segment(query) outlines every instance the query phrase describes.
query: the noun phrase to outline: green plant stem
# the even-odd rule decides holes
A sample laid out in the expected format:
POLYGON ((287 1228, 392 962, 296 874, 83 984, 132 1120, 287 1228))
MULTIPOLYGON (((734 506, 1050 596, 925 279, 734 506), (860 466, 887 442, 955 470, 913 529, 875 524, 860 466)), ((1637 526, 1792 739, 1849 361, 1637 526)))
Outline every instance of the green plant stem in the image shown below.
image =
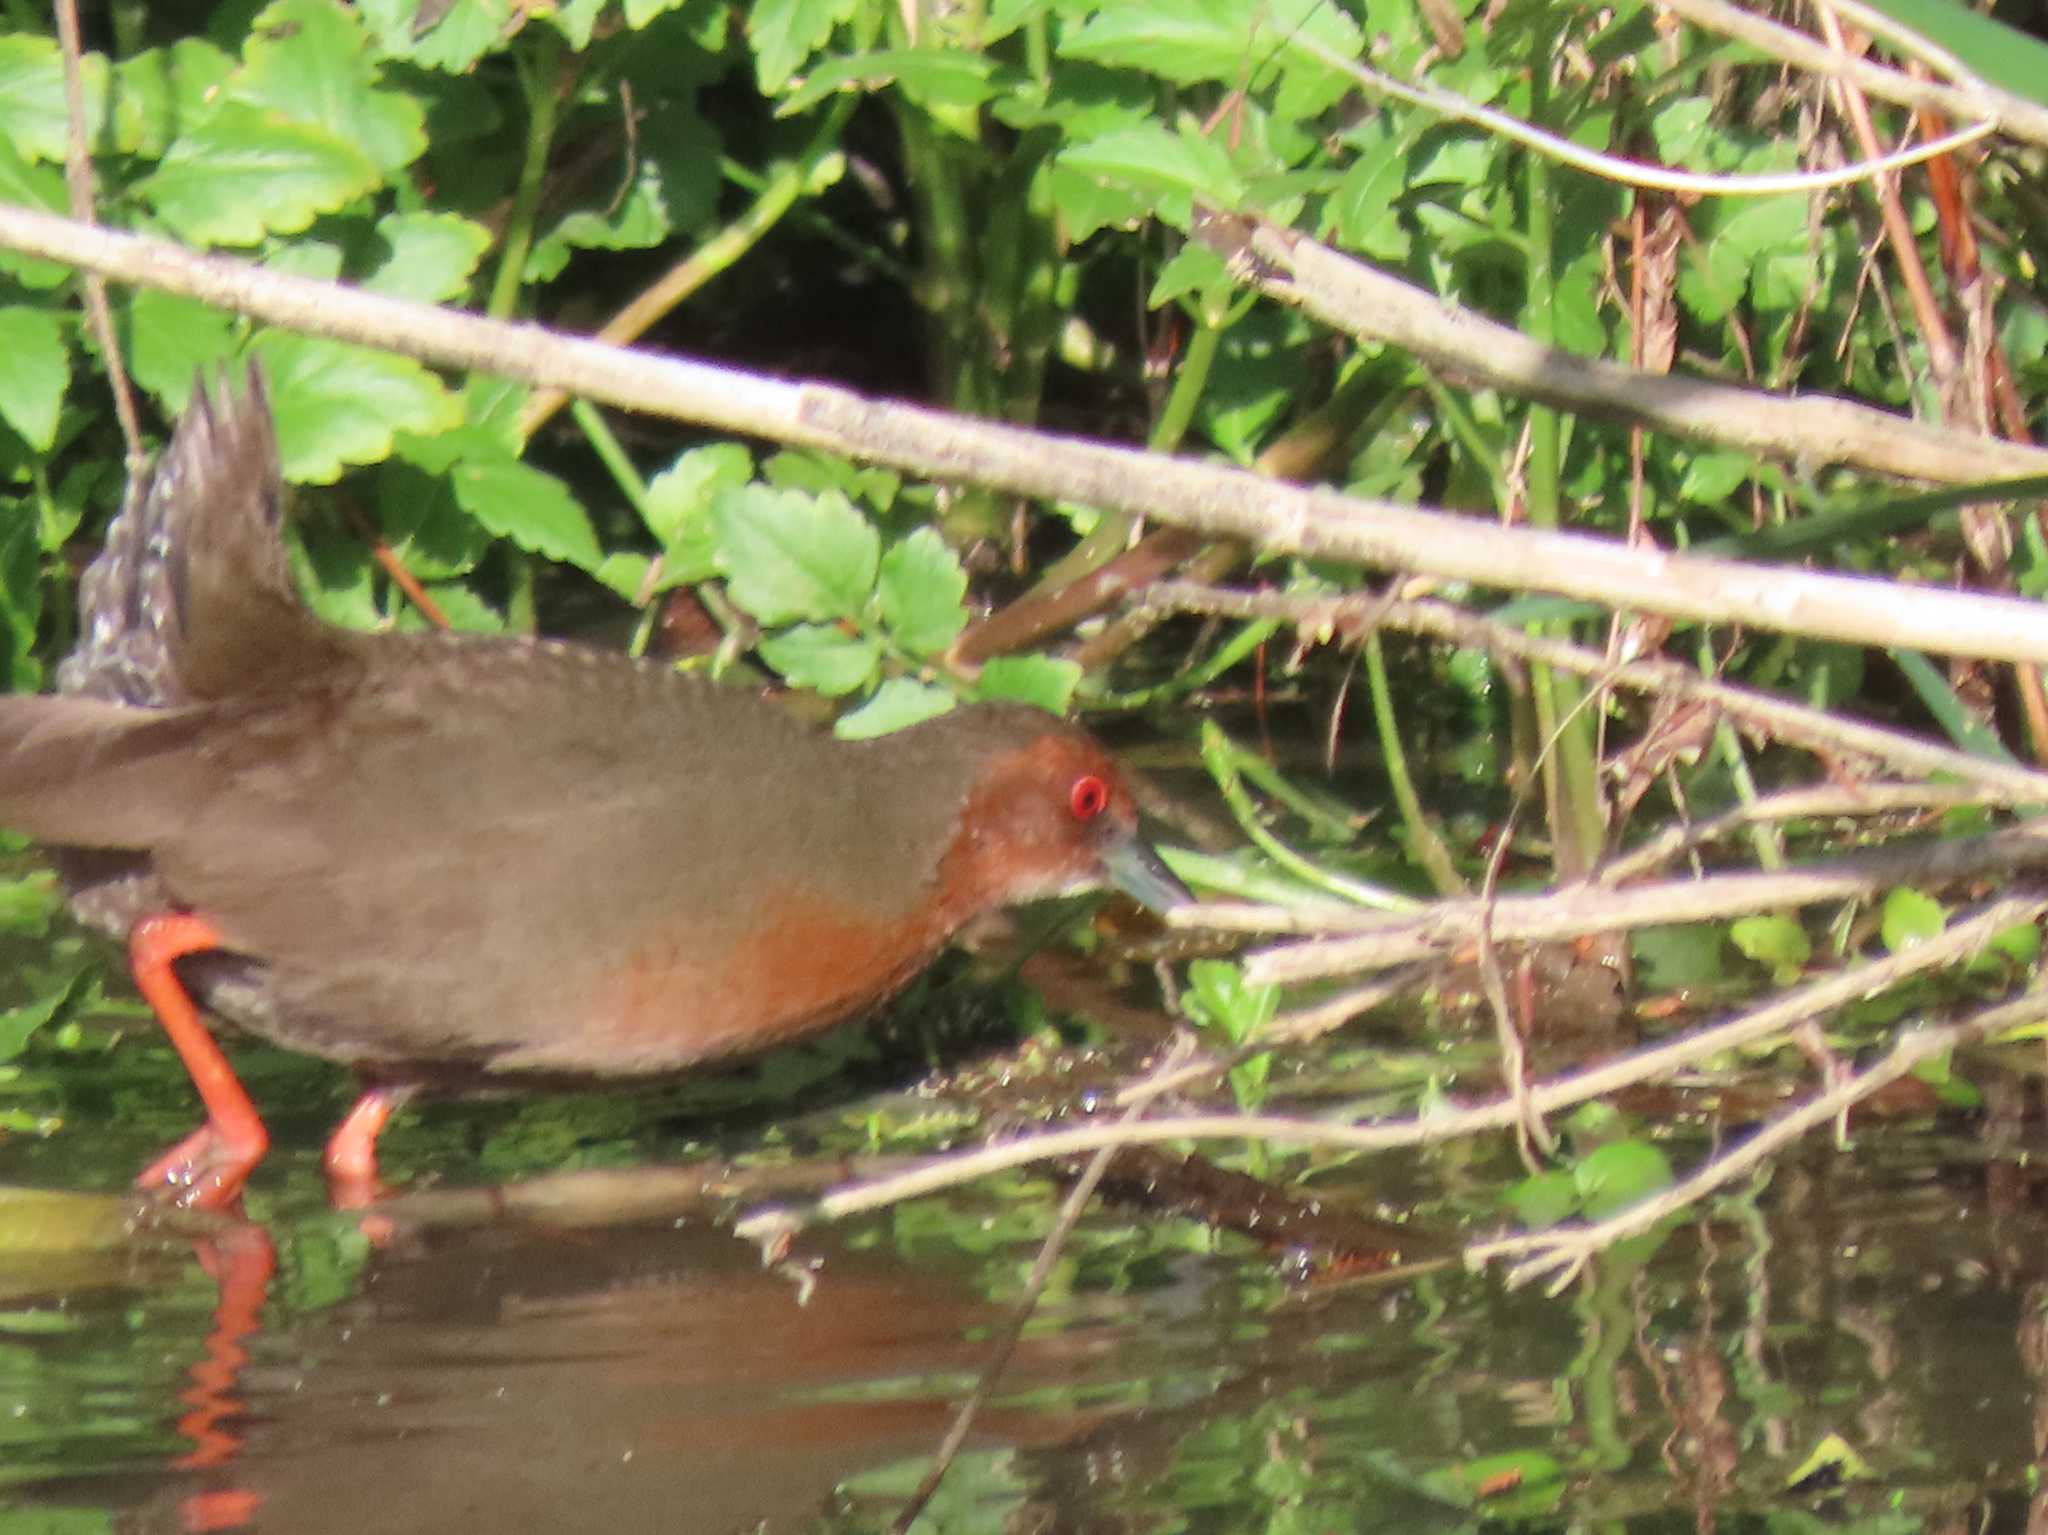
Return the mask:
MULTIPOLYGON (((1598 777, 1593 715, 1581 705, 1586 692, 1579 678, 1541 666, 1530 667, 1531 691, 1545 750, 1541 765, 1557 873, 1565 880, 1583 879, 1597 859, 1605 834, 1598 777)), ((1526 254, 1527 294, 1524 328, 1532 338, 1547 345, 1554 341, 1554 206, 1548 159, 1534 153, 1525 155, 1528 229, 1526 254)), ((1525 467, 1526 510, 1531 526, 1552 530, 1560 527, 1563 424, 1557 410, 1533 404, 1528 411, 1529 450, 1525 467)), ((1536 71, 1536 101, 1542 104, 1543 69, 1536 71)), ((1568 626, 1546 626, 1545 631, 1569 639, 1568 626)))
POLYGON ((1228 807, 1248 837, 1277 865, 1313 886, 1346 901, 1377 910, 1406 913, 1419 909, 1420 903, 1410 897, 1329 871, 1280 842, 1264 825, 1243 784, 1238 766, 1239 750, 1215 721, 1204 720, 1202 728, 1202 757, 1228 807))
MULTIPOLYGON (((1759 796, 1739 734, 1726 719, 1716 724, 1714 736, 1715 748, 1727 768, 1738 799, 1744 806, 1754 806, 1759 796)), ((1767 870, 1781 870, 1787 863, 1781 826, 1774 822, 1759 822, 1750 828, 1749 837, 1760 867, 1767 870)), ((1703 634, 1699 641, 1696 660, 1703 676, 1714 676, 1720 667, 1710 642, 1703 634)))
POLYGON ((507 628, 514 633, 532 635, 537 629, 535 594, 536 584, 533 559, 523 551, 507 543, 503 546, 508 563, 508 593, 506 611, 507 628))
MULTIPOLYGON (((624 344, 637 340, 666 315, 756 247, 804 195, 811 195, 837 178, 829 163, 839 154, 839 140, 856 99, 848 96, 837 101, 795 159, 777 162, 766 176, 722 158, 721 175, 754 194, 754 200, 741 214, 703 242, 614 315, 599 334, 602 339, 624 344)), ((520 436, 527 439, 568 399, 565 391, 543 388, 532 395, 520 416, 520 436)), ((862 260, 887 261, 886 257, 842 236, 840 241, 862 260)), ((908 271, 896 263, 891 269, 909 280, 908 271)))
POLYGON ((1235 314, 1202 317, 1194 330, 1175 375, 1174 382, 1146 443, 1153 452, 1171 453, 1180 446, 1208 384, 1224 331, 1235 314))
POLYGON ((1497 447, 1486 435, 1463 398, 1458 392, 1448 388, 1426 367, 1416 371, 1424 390, 1430 397, 1438 422, 1446 426, 1463 449, 1486 471, 1497 505, 1507 506, 1511 492, 1497 447))
POLYGON ((1279 624, 1271 620, 1257 620, 1246 624, 1205 662, 1154 686, 1125 693, 1096 695, 1090 700, 1099 709, 1135 710, 1145 708, 1206 686, 1248 658, 1279 630, 1279 624))
POLYGON ((523 161, 502 243, 501 257, 485 312, 493 319, 506 319, 514 313, 533 239, 557 117, 559 77, 564 41, 550 26, 528 28, 527 35, 535 39, 530 52, 515 52, 515 61, 528 111, 528 128, 523 161))
POLYGON ((1389 683, 1379 634, 1369 636, 1364 654, 1372 703, 1385 765, 1394 799, 1408 834, 1410 849, 1440 895, 1452 898, 1469 895, 1468 885, 1459 873, 1449 851, 1424 808, 1409 771, 1389 683))
MULTIPOLYGON (((1225 324, 1199 321, 1174 376, 1174 382, 1146 443, 1154 451, 1171 452, 1180 444, 1210 378, 1225 324)), ((1134 523, 1130 515, 1104 512, 1095 527, 1076 546, 1048 568, 1035 591, 1054 591, 1100 567, 1128 547, 1134 523)))
MULTIPOLYGON (((645 483, 596 405, 580 398, 571 404, 571 413, 599 459, 644 524, 651 526, 645 483)), ((748 631, 749 623, 713 583, 701 583, 696 590, 699 601, 728 638, 748 631)), ((644 654, 660 611, 659 602, 645 602, 628 651, 636 657, 644 654)))

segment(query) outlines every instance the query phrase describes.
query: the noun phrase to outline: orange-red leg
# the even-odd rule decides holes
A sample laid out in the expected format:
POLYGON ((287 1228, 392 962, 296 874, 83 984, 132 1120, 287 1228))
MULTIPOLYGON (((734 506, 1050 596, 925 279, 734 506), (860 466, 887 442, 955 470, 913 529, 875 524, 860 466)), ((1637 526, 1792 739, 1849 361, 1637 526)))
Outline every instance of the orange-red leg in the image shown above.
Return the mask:
POLYGON ((268 1133, 225 1057, 201 1021, 198 1010, 173 968, 180 957, 223 947, 219 933, 204 919, 188 912, 147 917, 135 925, 129 939, 131 967, 140 992, 150 1004, 193 1080, 207 1111, 207 1123, 152 1164, 136 1179, 139 1187, 169 1189, 180 1204, 214 1208, 231 1204, 268 1147, 268 1133))
POLYGON ((407 1087, 377 1087, 365 1092, 334 1132, 327 1145, 323 1160, 333 1206, 341 1211, 369 1207, 384 1191, 378 1177, 375 1143, 394 1111, 412 1095, 407 1087))

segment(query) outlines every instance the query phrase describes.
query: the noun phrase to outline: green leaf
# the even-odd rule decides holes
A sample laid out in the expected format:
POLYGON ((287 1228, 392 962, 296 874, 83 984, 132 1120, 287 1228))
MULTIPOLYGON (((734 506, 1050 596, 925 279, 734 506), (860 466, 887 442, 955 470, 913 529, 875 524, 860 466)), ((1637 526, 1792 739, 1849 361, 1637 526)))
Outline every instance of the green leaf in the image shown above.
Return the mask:
POLYGON ((855 0, 756 0, 749 17, 748 40, 754 53, 760 92, 764 96, 780 95, 800 67, 825 43, 838 25, 851 19, 856 9, 855 0))
POLYGON ((370 291, 432 304, 463 298, 470 278, 493 236, 481 225, 452 213, 392 213, 380 218, 375 229, 388 254, 361 286, 370 291))
MULTIPOLYGON (((1358 26, 1338 8, 1313 0, 1284 0, 1253 6, 1234 0, 1140 0, 1100 7, 1080 27, 1070 30, 1060 42, 1060 53, 1067 58, 1144 71, 1182 85, 1210 81, 1241 85, 1249 60, 1307 70, 1318 79, 1335 74, 1319 61, 1288 52, 1287 44, 1302 35, 1345 57, 1356 56, 1362 41, 1358 26)), ((1328 87, 1341 95, 1350 89, 1339 75, 1328 87)))
POLYGON ((182 409, 190 395, 196 375, 217 367, 232 357, 236 346, 236 320, 231 314, 201 303, 147 288, 135 291, 126 306, 126 336, 130 369, 138 384, 170 409, 182 409))
POLYGON ((1887 895, 1883 907, 1879 934, 1888 951, 1898 955, 1940 935, 1945 924, 1946 914, 1940 902, 1915 889, 1903 886, 1892 889, 1887 895))
POLYGON ((53 875, 41 871, 24 876, 0 879, 0 931, 40 938, 47 930, 49 922, 64 906, 64 897, 53 875))
POLYGON ((758 648, 762 657, 793 686, 831 697, 844 696, 866 687, 876 677, 882 654, 881 641, 872 635, 848 633, 836 625, 802 624, 763 639, 758 648))
POLYGON ((2032 921, 2018 923, 2002 930, 1989 941, 1988 952, 2002 956, 2016 965, 2031 966, 2038 958, 2042 945, 2041 931, 2032 921))
POLYGON ((713 212, 719 187, 720 136, 714 126, 685 101, 671 101, 643 114, 632 179, 622 194, 610 183, 601 189, 594 207, 570 211, 534 246, 526 270, 527 281, 547 281, 562 271, 573 249, 643 249, 658 245, 681 230, 699 227, 713 212))
POLYGON ((680 8, 687 0, 624 0, 622 10, 627 27, 632 30, 642 30, 652 21, 668 11, 680 8))
MULTIPOLYGON (((469 633, 502 633, 505 629, 505 618, 466 585, 459 583, 439 583, 426 587, 427 594, 436 604, 454 632, 469 633)), ((432 627, 409 603, 406 610, 407 626, 432 627)))
POLYGON ((70 357, 60 320, 47 310, 22 306, 0 307, 0 416, 36 450, 46 452, 53 446, 59 412, 69 379, 70 357))
POLYGON ((321 129, 232 101, 173 143, 157 170, 136 187, 180 237, 194 244, 254 245, 270 233, 291 234, 304 231, 319 214, 333 212, 380 184, 376 163, 357 146, 321 129))
POLYGON ((834 734, 842 740, 866 739, 886 734, 949 712, 955 705, 955 697, 944 689, 898 677, 884 681, 867 703, 835 721, 834 734))
POLYGON ((424 109, 413 97, 377 87, 377 68, 367 56, 361 23, 352 10, 331 0, 276 0, 253 20, 244 50, 244 63, 231 85, 234 97, 327 133, 362 150, 388 178, 412 163, 426 148, 424 109))
POLYGON ((1131 188, 1151 198, 1158 218, 1183 229, 1187 227, 1195 200, 1227 210, 1241 205, 1247 193, 1223 146, 1190 130, 1179 133, 1153 121, 1128 126, 1063 149, 1056 162, 1060 168, 1111 187, 1131 188))
POLYGON ((802 84, 778 106, 778 115, 791 116, 807 111, 835 93, 850 89, 868 93, 891 84, 899 86, 910 101, 928 110, 955 111, 977 107, 998 93, 995 77, 1000 65, 986 54, 943 49, 919 48, 875 51, 828 61, 809 73, 802 84))
MULTIPOLYGON (((66 152, 68 125, 63 63, 54 39, 19 31, 0 35, 0 134, 28 159, 61 162, 66 152)), ((103 123, 106 101, 107 65, 104 56, 90 52, 81 58, 88 143, 97 141, 103 123)))
POLYGON ((357 8, 372 31, 379 51, 386 57, 404 59, 419 66, 460 75, 469 72, 483 55, 499 45, 503 33, 512 22, 513 0, 454 0, 436 22, 422 31, 416 29, 421 0, 357 0, 357 8))
POLYGON ((397 453, 378 468, 376 483, 376 503, 383 532, 391 551, 412 575, 426 583, 447 582, 470 572, 491 546, 491 537, 458 501, 448 472, 430 472, 397 453))
POLYGON ((1549 1170, 1526 1177, 1509 1188, 1503 1198, 1521 1225, 1531 1230, 1551 1227, 1569 1218, 1579 1207, 1578 1185, 1572 1173, 1562 1170, 1549 1170))
POLYGON ((603 552, 583 507, 560 479, 516 460, 461 460, 449 472, 457 502, 491 533, 508 538, 522 549, 592 572, 603 560, 603 552))
POLYGON ((1809 1456, 1786 1477, 1786 1487, 1796 1489, 1811 1483, 1827 1486, 1837 1486, 1844 1481, 1873 1479, 1876 1473, 1847 1441, 1837 1434, 1828 1432, 1819 1440, 1809 1456))
POLYGON ((1632 1139, 1605 1144, 1578 1161, 1572 1173, 1585 1217, 1597 1222, 1628 1208, 1669 1187, 1674 1180, 1670 1164, 1662 1150, 1648 1141, 1632 1139))
POLYGON ((1185 1009, 1198 1025, 1217 1032, 1234 1047, 1254 1041, 1263 1033, 1278 1009, 1279 987, 1270 985, 1248 987, 1238 964, 1223 960, 1204 959, 1191 962, 1188 968, 1188 989, 1183 998, 1185 1009))
POLYGON ((1714 506, 1726 501, 1747 480, 1756 472, 1756 463, 1748 454, 1729 451, 1703 451, 1692 455, 1680 485, 1679 495, 1682 500, 1701 505, 1714 506))
POLYGON ((1717 926, 1702 924, 1662 925, 1637 929, 1629 937, 1631 953, 1647 987, 1661 991, 1675 991, 1715 985, 1727 981, 1728 973, 1721 933, 1717 926))
POLYGON ((984 701, 1012 701, 1032 705, 1063 717, 1070 711, 1074 693, 1083 675, 1083 667, 1071 660, 1032 655, 993 658, 983 666, 976 683, 975 696, 984 701))
POLYGON ((234 59, 204 39, 185 38, 167 48, 151 49, 118 62, 114 72, 114 147, 121 152, 149 160, 160 159, 183 125, 193 122, 212 110, 214 101, 234 67, 234 59))
POLYGON ((1989 16, 1981 15, 1955 0, 1872 0, 1874 8, 1917 32, 1960 60, 1964 66, 1987 82, 2041 106, 2048 106, 2048 45, 2036 37, 1989 16))
POLYGON ((730 595, 762 624, 773 627, 800 620, 825 621, 863 616, 876 585, 880 552, 879 534, 843 495, 831 491, 815 496, 749 484, 720 493, 713 504, 713 521, 718 543, 718 566, 727 576, 730 595))
POLYGON ((428 434, 449 430, 460 423, 460 406, 438 377, 408 358, 320 339, 267 331, 255 340, 251 351, 265 363, 286 477, 304 483, 332 483, 346 465, 380 462, 391 454, 397 431, 428 434))
POLYGON ((1731 924, 1729 937, 1746 957, 1769 968, 1779 982, 1789 982, 1797 978, 1811 954, 1811 943, 1802 926, 1793 918, 1780 914, 1759 914, 1740 919, 1731 924))
POLYGON ((1372 119, 1352 135, 1353 158, 1328 206, 1326 221, 1341 244, 1383 261, 1406 260, 1412 241, 1399 216, 1398 201, 1407 188, 1406 156, 1401 145, 1382 119, 1372 119))
POLYGON ((891 546, 880 562, 877 593, 880 615, 894 642, 921 659, 942 653, 966 626, 966 575, 953 551, 935 530, 923 527, 891 546))
POLYGON ((719 493, 745 485, 753 474, 753 461, 748 449, 737 443, 715 443, 685 451, 671 467, 650 479, 642 504, 643 520, 663 548, 663 569, 657 590, 704 580, 717 573, 718 540, 711 510, 719 493))

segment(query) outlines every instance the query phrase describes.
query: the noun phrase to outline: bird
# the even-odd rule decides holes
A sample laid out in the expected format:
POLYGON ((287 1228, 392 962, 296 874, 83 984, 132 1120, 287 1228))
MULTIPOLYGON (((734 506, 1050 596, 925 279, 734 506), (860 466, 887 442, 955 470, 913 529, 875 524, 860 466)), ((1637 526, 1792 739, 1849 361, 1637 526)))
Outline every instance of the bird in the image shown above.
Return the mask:
POLYGON ((917 975, 971 918, 1015 904, 1109 884, 1160 910, 1192 898, 1140 832, 1130 783, 1086 729, 1023 704, 972 703, 879 739, 842 740, 759 692, 581 644, 516 636, 352 630, 320 619, 293 585, 284 536, 287 500, 266 381, 256 366, 241 381, 199 379, 163 453, 132 484, 79 588, 79 635, 49 694, 0 697, 0 823, 44 845, 80 918, 126 942, 133 978, 192 1076, 206 1122, 144 1169, 136 1183, 182 1205, 233 1208, 269 1137, 200 1009, 271 1042, 353 1067, 362 1094, 328 1140, 323 1161, 335 1205, 358 1208, 379 1198, 375 1142, 394 1110, 417 1090, 657 1077, 785 1044, 872 1009, 917 975))

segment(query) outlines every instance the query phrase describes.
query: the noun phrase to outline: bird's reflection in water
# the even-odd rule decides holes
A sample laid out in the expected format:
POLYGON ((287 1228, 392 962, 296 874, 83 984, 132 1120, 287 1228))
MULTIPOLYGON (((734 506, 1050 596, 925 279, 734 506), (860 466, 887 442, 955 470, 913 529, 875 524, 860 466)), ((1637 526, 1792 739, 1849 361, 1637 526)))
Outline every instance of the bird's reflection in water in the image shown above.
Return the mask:
MULTIPOLYGON (((232 1225, 194 1245, 219 1294, 211 1331, 180 1395, 182 1450, 161 1480, 141 1493, 117 1524, 124 1531, 442 1532, 468 1528, 728 1530, 809 1527, 843 1478, 919 1455, 934 1443, 982 1360, 999 1308, 974 1296, 963 1273, 945 1274, 876 1252, 826 1250, 807 1304, 789 1274, 762 1268, 755 1250, 705 1222, 553 1231, 509 1225, 440 1233, 375 1254, 356 1298, 303 1317, 278 1319, 276 1251, 262 1226, 232 1225)), ((1067 1337, 1030 1341, 1004 1381, 1020 1390, 1074 1378, 1105 1345, 1067 1337)), ((986 1416, 981 1433, 1017 1446, 1065 1438, 1093 1417, 1041 1408, 986 1416)))

